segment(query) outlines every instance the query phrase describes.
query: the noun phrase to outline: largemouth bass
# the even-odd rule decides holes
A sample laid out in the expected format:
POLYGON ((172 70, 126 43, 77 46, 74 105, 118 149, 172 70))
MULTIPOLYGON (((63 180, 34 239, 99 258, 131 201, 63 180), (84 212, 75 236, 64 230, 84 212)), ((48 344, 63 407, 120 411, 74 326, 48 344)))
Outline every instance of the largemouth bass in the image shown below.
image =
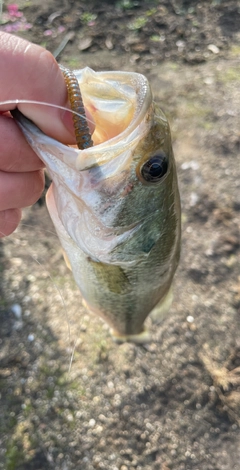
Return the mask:
POLYGON ((45 135, 32 123, 22 116, 19 119, 22 130, 33 149, 44 162, 53 181, 47 195, 47 206, 75 280, 88 307, 108 323, 117 339, 143 342, 148 339, 143 322, 151 311, 163 312, 169 299, 172 280, 179 261, 180 249, 180 203, 175 164, 168 121, 162 111, 154 104, 149 83, 143 75, 125 72, 95 72, 88 68, 75 72, 81 90, 83 102, 95 121, 95 130, 92 136, 93 147, 81 150, 66 146, 45 135))

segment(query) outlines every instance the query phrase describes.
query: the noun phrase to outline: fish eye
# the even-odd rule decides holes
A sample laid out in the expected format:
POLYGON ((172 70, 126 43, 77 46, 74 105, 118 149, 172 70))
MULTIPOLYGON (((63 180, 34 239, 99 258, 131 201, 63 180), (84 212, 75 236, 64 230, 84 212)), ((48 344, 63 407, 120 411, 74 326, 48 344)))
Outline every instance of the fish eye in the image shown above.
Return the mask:
POLYGON ((164 152, 159 153, 159 154, 152 157, 142 166, 141 170, 141 174, 145 181, 155 183, 159 182, 164 175, 165 175, 168 169, 168 159, 164 152))

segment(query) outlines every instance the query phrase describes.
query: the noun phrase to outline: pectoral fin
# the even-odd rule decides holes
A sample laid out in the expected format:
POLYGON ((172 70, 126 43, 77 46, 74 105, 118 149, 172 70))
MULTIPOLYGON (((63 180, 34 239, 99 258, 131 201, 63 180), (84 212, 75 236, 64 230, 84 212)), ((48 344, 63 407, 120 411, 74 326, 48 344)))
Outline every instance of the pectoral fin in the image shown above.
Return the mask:
POLYGON ((68 257, 65 251, 65 250, 62 249, 63 256, 66 264, 68 268, 72 271, 71 265, 68 257))
POLYGON ((171 286, 166 295, 161 300, 154 308, 151 312, 150 315, 151 318, 154 323, 159 323, 166 315, 171 307, 173 299, 173 290, 172 286, 171 286))
POLYGON ((151 341, 151 336, 148 330, 146 329, 144 329, 141 333, 137 334, 127 335, 119 335, 116 331, 112 330, 111 329, 111 334, 113 338, 113 339, 116 343, 121 344, 125 342, 131 342, 137 344, 143 344, 147 343, 151 341))

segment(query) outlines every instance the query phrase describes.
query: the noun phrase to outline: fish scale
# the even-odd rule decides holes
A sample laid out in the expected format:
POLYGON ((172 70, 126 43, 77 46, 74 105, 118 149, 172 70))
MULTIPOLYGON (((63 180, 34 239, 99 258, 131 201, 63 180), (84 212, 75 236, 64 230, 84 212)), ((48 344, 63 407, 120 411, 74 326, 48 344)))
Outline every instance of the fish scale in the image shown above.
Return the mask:
POLYGON ((86 149, 80 150, 66 146, 45 135, 32 123, 23 116, 15 116, 25 136, 34 150, 45 164, 53 180, 47 195, 47 206, 75 280, 89 309, 108 323, 115 338, 120 341, 146 342, 150 337, 144 326, 145 319, 153 311, 155 319, 163 316, 170 305, 172 281, 179 261, 181 232, 180 220, 181 214, 176 168, 172 148, 170 130, 166 117, 153 101, 149 83, 143 75, 129 72, 96 72, 86 68, 75 72, 81 91, 84 104, 95 122, 95 130, 92 136, 93 146, 86 149))

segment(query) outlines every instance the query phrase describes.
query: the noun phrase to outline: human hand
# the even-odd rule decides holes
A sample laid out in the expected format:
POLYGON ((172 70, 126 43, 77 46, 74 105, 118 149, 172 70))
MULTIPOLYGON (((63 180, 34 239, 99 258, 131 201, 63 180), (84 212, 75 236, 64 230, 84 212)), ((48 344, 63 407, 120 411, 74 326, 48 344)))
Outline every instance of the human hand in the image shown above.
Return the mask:
POLYGON ((1 85, 0 92, 0 103, 7 100, 12 100, 12 105, 0 105, 0 238, 8 235, 15 230, 21 219, 21 208, 28 206, 36 202, 43 190, 44 186, 43 164, 30 147, 9 112, 17 107, 23 114, 31 120, 46 134, 66 144, 75 144, 75 139, 71 113, 56 108, 30 104, 15 104, 14 100, 21 99, 41 101, 62 106, 69 107, 66 87, 62 73, 52 54, 41 47, 14 36, 0 31, 0 81, 1 85))

